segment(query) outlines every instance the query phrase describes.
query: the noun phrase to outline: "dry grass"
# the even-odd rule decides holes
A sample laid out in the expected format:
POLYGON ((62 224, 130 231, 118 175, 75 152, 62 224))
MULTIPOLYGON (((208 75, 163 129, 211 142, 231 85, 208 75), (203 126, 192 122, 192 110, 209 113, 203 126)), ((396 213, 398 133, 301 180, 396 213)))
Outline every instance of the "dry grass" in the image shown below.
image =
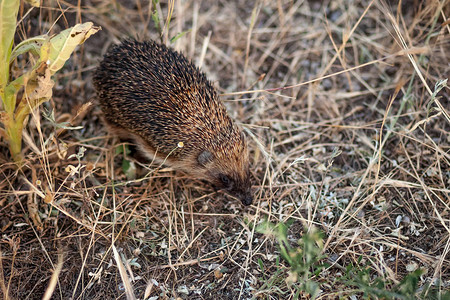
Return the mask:
MULTIPOLYGON (((147 1, 86 1, 44 1, 43 8, 33 10, 20 22, 17 39, 66 28, 77 22, 90 20, 104 27, 73 56, 58 77, 53 99, 31 117, 24 136, 25 166, 18 172, 10 162, 4 140, 0 146, 0 280, 3 299, 39 299, 54 287, 52 299, 129 299, 161 296, 159 299, 249 299, 255 296, 267 299, 292 299, 297 291, 285 283, 288 267, 277 261, 279 254, 274 240, 255 231, 255 226, 265 219, 275 222, 293 220, 288 237, 294 243, 303 234, 303 228, 317 227, 326 233, 324 252, 331 267, 317 281, 322 283, 321 299, 354 294, 354 289, 334 282, 349 263, 369 265, 372 276, 381 276, 394 284, 416 267, 426 270, 419 283, 442 281, 442 289, 450 289, 450 103, 448 86, 434 96, 436 83, 450 75, 449 0, 409 1, 386 5, 378 1, 162 1, 156 7, 165 43, 180 32, 188 31, 171 45, 187 55, 215 81, 231 114, 249 132, 256 201, 250 209, 184 174, 143 164, 118 152, 120 141, 108 135, 100 120, 100 113, 96 105, 82 105, 95 100, 90 75, 108 46, 128 36, 159 39, 151 14, 154 6, 147 1), (127 179, 121 166, 125 158, 136 165, 136 179, 127 179), (67 130, 56 125, 67 121, 83 129, 67 130), (44 110, 54 110, 55 121, 44 117, 44 110), (265 272, 260 269, 259 260, 264 264, 265 272)), ((24 63, 15 65, 13 69, 28 67, 24 63)))

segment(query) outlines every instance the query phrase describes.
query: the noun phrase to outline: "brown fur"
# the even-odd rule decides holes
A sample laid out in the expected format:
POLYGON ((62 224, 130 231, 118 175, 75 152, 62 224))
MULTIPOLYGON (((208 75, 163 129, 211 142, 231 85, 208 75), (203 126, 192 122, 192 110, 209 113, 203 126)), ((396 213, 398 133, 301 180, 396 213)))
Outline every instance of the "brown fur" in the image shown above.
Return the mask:
POLYGON ((249 163, 247 146, 244 136, 229 116, 216 91, 204 74, 181 54, 153 41, 143 42, 128 40, 108 51, 94 75, 94 84, 105 119, 112 131, 120 136, 133 139, 150 159, 155 159, 177 169, 183 170, 197 178, 208 180, 215 186, 227 191, 247 205, 251 204, 252 198, 249 174, 249 163), (184 147, 177 147, 181 141, 184 147))

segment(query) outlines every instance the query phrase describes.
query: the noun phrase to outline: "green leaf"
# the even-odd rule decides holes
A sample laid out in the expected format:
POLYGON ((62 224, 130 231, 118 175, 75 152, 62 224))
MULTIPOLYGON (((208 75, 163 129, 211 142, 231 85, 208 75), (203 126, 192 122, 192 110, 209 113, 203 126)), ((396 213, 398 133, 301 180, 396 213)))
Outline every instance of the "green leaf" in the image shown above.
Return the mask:
POLYGON ((160 25, 160 20, 158 12, 157 5, 159 1, 157 0, 152 0, 152 4, 154 8, 152 9, 155 11, 153 11, 151 16, 156 29, 161 37, 162 34, 162 31, 160 25))
POLYGON ((152 19, 156 28, 160 33, 161 29, 160 31, 159 17, 158 12, 155 10, 152 14, 152 19))
POLYGON ((115 149, 115 153, 116 155, 124 153, 125 155, 129 155, 131 152, 130 148, 129 150, 129 145, 127 144, 122 144, 118 145, 115 149))
POLYGON ((0 89, 3 90, 8 82, 9 74, 9 60, 13 43, 14 35, 15 33, 17 16, 20 2, 19 0, 0 0, 0 34, 1 38, 0 45, 0 89))
POLYGON ((135 163, 124 158, 122 161, 122 169, 126 176, 128 180, 132 180, 136 179, 136 167, 135 163))
POLYGON ((40 35, 42 36, 37 36, 23 41, 16 46, 12 51, 10 59, 10 63, 14 61, 14 59, 18 56, 27 52, 31 52, 33 55, 38 56, 40 51, 40 49, 43 43, 46 39, 46 35, 40 35))
POLYGON ((49 69, 52 75, 64 66, 65 62, 70 58, 70 56, 77 46, 81 44, 93 34, 94 34, 102 28, 95 26, 94 27, 92 22, 87 22, 82 24, 78 24, 70 28, 63 31, 50 39, 50 41, 45 42, 41 48, 41 55, 40 62, 46 62, 49 69))
POLYGON ((398 292, 399 292, 404 295, 411 296, 413 296, 416 291, 418 282, 419 282, 420 277, 424 272, 423 270, 419 269, 409 274, 401 281, 397 287, 398 292))
POLYGON ((258 264, 264 276, 265 268, 264 270, 264 265, 261 259, 262 258, 258 258, 258 264))
POLYGON ((305 291, 311 295, 311 299, 316 299, 318 296, 320 291, 319 286, 317 283, 311 280, 308 280, 304 283, 305 291))
MULTIPOLYGON (((39 43, 35 43, 33 47, 38 47, 42 42, 39 52, 41 56, 33 68, 10 84, 15 86, 18 82, 25 86, 25 97, 23 97, 16 110, 16 116, 17 120, 23 119, 34 109, 44 102, 49 100, 52 96, 52 91, 54 83, 51 77, 60 69, 64 66, 65 62, 69 59, 76 46, 83 43, 88 37, 100 30, 100 27, 93 26, 93 22, 87 22, 82 24, 78 24, 70 28, 65 30, 51 38, 47 36, 41 36, 36 39, 33 38, 32 41, 39 41, 39 43)), ((20 53, 28 49, 27 45, 34 44, 24 41, 18 47, 16 53, 20 53)))
POLYGON ((121 154, 124 152, 124 145, 118 145, 115 149, 115 153, 116 155, 121 154))
POLYGON ((181 32, 177 33, 175 36, 170 39, 170 43, 173 43, 180 38, 183 37, 183 36, 191 31, 191 29, 181 32))

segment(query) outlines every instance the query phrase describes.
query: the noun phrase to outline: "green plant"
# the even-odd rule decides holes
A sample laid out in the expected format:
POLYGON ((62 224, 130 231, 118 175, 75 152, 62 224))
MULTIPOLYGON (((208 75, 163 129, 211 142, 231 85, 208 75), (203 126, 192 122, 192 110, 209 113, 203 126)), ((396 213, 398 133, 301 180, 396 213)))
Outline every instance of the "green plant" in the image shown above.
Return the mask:
MULTIPOLYGON (((337 287, 335 292, 343 292, 343 288, 348 295, 361 295, 366 299, 425 299, 450 300, 450 292, 442 292, 440 286, 433 286, 428 283, 421 287, 417 286, 424 271, 419 269, 406 275, 397 285, 393 283, 388 279, 380 276, 372 275, 370 266, 365 266, 362 262, 362 256, 358 259, 356 264, 351 263, 345 267, 345 274, 332 280, 320 276, 323 270, 330 265, 322 262, 326 257, 323 253, 323 234, 314 229, 304 233, 297 246, 292 246, 288 239, 288 228, 292 223, 292 219, 287 222, 275 224, 267 221, 262 222, 257 228, 258 232, 275 237, 278 243, 281 257, 289 264, 288 276, 285 281, 292 288, 297 291, 293 299, 298 299, 301 292, 307 292, 313 300, 320 294, 319 278, 324 285, 337 287)), ((281 279, 285 274, 285 270, 280 266, 271 277, 264 276, 265 268, 262 260, 257 260, 263 275, 262 279, 261 293, 271 290, 280 295, 287 294, 281 287, 282 283, 281 279)), ((279 266, 278 257, 276 266, 279 266)))
POLYGON ((290 266, 289 274, 286 280, 289 286, 299 283, 296 298, 303 291, 311 295, 312 300, 319 295, 319 283, 315 281, 315 277, 319 275, 325 267, 329 265, 321 261, 326 257, 322 254, 323 246, 323 234, 313 228, 308 232, 305 232, 299 241, 297 247, 291 246, 287 236, 288 227, 292 224, 292 220, 285 223, 274 224, 266 220, 257 227, 258 232, 274 236, 278 243, 281 256, 290 266))
POLYGON ((356 293, 362 293, 364 298, 369 299, 375 298, 388 299, 414 299, 414 294, 416 290, 419 277, 424 273, 420 270, 417 270, 407 276, 396 286, 389 289, 388 287, 392 283, 384 277, 376 276, 371 276, 370 267, 362 266, 362 256, 360 256, 356 264, 352 263, 346 266, 345 276, 344 276, 338 280, 349 286, 353 286, 357 287, 356 293))
POLYGON ((356 293, 361 293, 365 299, 397 299, 401 300, 416 299, 427 299, 446 300, 450 299, 450 292, 440 292, 441 286, 433 286, 427 283, 420 287, 418 285, 420 278, 424 273, 420 268, 406 275, 399 283, 394 284, 389 280, 383 277, 371 275, 371 267, 361 266, 362 257, 360 257, 355 265, 350 263, 346 268, 345 276, 339 279, 344 285, 357 287, 356 293))
POLYGON ((122 169, 128 180, 132 180, 136 179, 136 167, 133 161, 129 160, 127 157, 131 152, 131 151, 128 144, 121 144, 115 148, 115 153, 116 155, 121 154, 123 154, 122 163, 122 169))
POLYGON ((152 0, 152 10, 151 17, 154 24, 155 28, 158 33, 160 38, 160 42, 163 43, 166 41, 173 43, 187 33, 191 31, 191 29, 185 31, 179 32, 175 35, 168 39, 169 33, 169 29, 172 16, 174 9, 175 1, 168 1, 168 9, 167 16, 165 22, 162 19, 160 15, 161 8, 159 0, 152 0))
MULTIPOLYGON (((19 8, 20 0, 0 0, 0 30, 2 37, 0 45, 0 121, 4 128, 0 128, 0 134, 8 143, 12 158, 19 164, 22 160, 21 148, 22 144, 22 130, 30 113, 41 104, 49 100, 52 96, 52 90, 54 83, 52 76, 63 67, 75 48, 100 29, 89 22, 78 24, 73 27, 69 28, 54 36, 44 35, 34 37, 24 40, 13 48, 13 42, 17 26, 16 22, 19 8), (34 67, 14 79, 10 71, 10 67, 19 56, 27 53, 31 54, 30 64, 34 67)), ((38 4, 29 2, 34 6, 38 6, 38 4)))

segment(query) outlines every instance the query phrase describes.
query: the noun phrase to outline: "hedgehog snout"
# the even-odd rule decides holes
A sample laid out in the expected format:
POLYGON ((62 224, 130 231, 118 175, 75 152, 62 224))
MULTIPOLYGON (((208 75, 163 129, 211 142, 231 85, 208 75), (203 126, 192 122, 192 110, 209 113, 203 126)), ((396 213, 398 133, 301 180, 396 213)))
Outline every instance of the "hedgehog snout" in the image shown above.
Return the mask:
POLYGON ((230 190, 227 190, 227 192, 241 201, 243 205, 248 206, 252 204, 253 200, 253 196, 250 189, 246 190, 241 190, 234 189, 230 190))
POLYGON ((227 189, 227 192, 237 198, 246 206, 251 205, 253 200, 253 195, 251 191, 251 185, 247 182, 244 183, 234 182, 234 184, 227 189))
POLYGON ((253 200, 253 196, 251 190, 251 185, 248 177, 243 178, 234 173, 228 175, 224 173, 217 173, 211 176, 209 180, 213 185, 216 189, 221 190, 234 197, 240 200, 243 204, 247 206, 251 204, 253 200))
POLYGON ((245 194, 244 196, 240 198, 242 202, 245 206, 248 206, 252 204, 253 200, 253 196, 250 191, 249 193, 245 194))

